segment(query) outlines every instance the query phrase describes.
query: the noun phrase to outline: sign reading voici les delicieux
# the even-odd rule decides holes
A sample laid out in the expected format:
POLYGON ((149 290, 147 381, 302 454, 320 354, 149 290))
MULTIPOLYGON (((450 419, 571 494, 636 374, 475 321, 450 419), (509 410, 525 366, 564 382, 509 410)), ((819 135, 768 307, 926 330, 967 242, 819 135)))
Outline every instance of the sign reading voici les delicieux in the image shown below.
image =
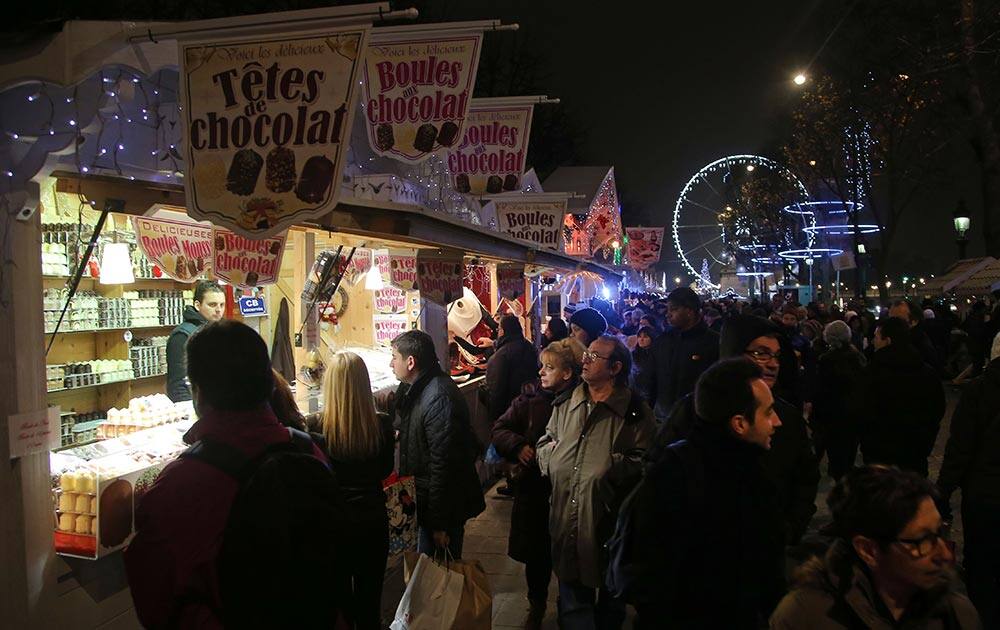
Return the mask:
POLYGON ((183 66, 182 93, 186 130, 187 173, 184 181, 189 215, 207 220, 250 238, 263 238, 281 232, 297 221, 316 218, 330 211, 335 205, 350 126, 359 71, 359 52, 366 48, 370 25, 326 30, 322 33, 185 42, 180 49, 183 66))

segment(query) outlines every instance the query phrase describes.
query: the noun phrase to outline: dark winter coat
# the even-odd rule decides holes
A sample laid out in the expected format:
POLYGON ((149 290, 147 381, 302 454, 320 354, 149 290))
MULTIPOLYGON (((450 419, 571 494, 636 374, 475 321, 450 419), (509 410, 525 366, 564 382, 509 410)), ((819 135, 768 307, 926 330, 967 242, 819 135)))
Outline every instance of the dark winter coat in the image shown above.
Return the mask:
MULTIPOLYGON (((326 452, 346 504, 347 512, 346 517, 349 523, 361 526, 379 527, 384 529, 388 538, 387 513, 385 507, 385 494, 381 483, 393 472, 395 455, 395 442, 392 420, 389 416, 380 414, 378 418, 381 429, 381 445, 378 452, 366 458, 358 460, 339 459, 326 452)), ((326 451, 326 438, 318 436, 323 449, 326 451)))
POLYGON ((417 517, 419 525, 431 530, 443 530, 459 527, 486 508, 475 467, 477 448, 470 422, 470 413, 466 402, 455 383, 437 365, 420 375, 413 385, 402 383, 397 391, 395 401, 399 432, 399 474, 414 476, 417 496, 417 517))
POLYGON ((641 559, 635 605, 644 627, 669 628, 757 628, 760 617, 766 619, 784 592, 783 545, 773 491, 762 470, 763 449, 698 421, 683 448, 693 448, 690 470, 676 449, 669 449, 648 470, 638 498, 636 557, 641 559))
MULTIPOLYGON (((820 477, 818 465, 803 417, 796 407, 780 399, 775 399, 775 410, 783 424, 775 430, 771 443, 771 448, 759 455, 766 478, 773 484, 776 507, 781 517, 782 536, 787 544, 794 545, 800 540, 816 510, 815 501, 820 477)), ((652 463, 661 459, 668 445, 682 439, 689 439, 698 421, 694 407, 694 398, 693 394, 681 400, 675 407, 657 436, 647 458, 652 463)))
POLYGON ((811 421, 815 431, 827 437, 832 431, 852 436, 857 434, 857 422, 861 409, 862 395, 864 391, 864 379, 865 357, 850 344, 827 351, 819 358, 811 421))
POLYGON ((655 368, 655 359, 652 346, 646 349, 637 346, 632 352, 632 368, 630 376, 630 384, 633 390, 640 395, 651 408, 655 405, 656 394, 654 390, 655 368))
POLYGON ((893 344, 875 352, 867 372, 860 430, 860 443, 865 463, 891 464, 927 476, 927 459, 931 452, 945 409, 945 399, 942 385, 934 370, 923 362, 915 349, 908 345, 893 344))
MULTIPOLYGON (((499 455, 517 466, 514 503, 512 509, 508 548, 508 555, 521 563, 549 553, 551 544, 548 530, 549 502, 551 487, 549 480, 541 475, 537 461, 528 466, 520 465, 518 456, 525 445, 535 446, 544 433, 550 418, 555 393, 542 388, 536 382, 525 386, 523 393, 514 400, 508 409, 493 426, 492 441, 499 455)), ((570 389, 576 386, 575 382, 570 384, 570 389)))
POLYGON ((174 328, 168 339, 166 352, 167 364, 167 396, 174 402, 191 400, 192 396, 190 386, 187 380, 186 357, 186 344, 192 333, 208 322, 192 305, 187 305, 184 310, 183 317, 183 323, 174 328))
POLYGON ((894 620, 874 588, 870 574, 846 541, 836 541, 824 558, 813 558, 799 569, 797 585, 781 602, 770 619, 770 630, 887 630, 898 629, 921 630, 975 630, 981 628, 978 614, 968 598, 954 591, 952 585, 945 585, 938 589, 920 594, 912 601, 900 621, 894 620))
POLYGON ((693 391, 698 377, 719 358, 719 335, 708 328, 704 321, 700 321, 697 325, 687 331, 671 328, 658 337, 653 344, 653 369, 650 387, 655 396, 655 414, 657 418, 664 418, 677 401, 693 391))
POLYGON ((971 500, 977 503, 1000 505, 1000 357, 989 363, 984 374, 967 385, 951 419, 951 433, 948 440, 938 482, 944 497, 950 496, 956 488, 961 488, 963 500, 971 500))
POLYGON ((495 344, 495 351, 487 363, 485 381, 488 392, 488 410, 490 423, 495 422, 507 409, 512 401, 520 392, 523 385, 537 378, 538 370, 538 359, 537 352, 533 345, 522 336, 508 333, 500 337, 495 344))

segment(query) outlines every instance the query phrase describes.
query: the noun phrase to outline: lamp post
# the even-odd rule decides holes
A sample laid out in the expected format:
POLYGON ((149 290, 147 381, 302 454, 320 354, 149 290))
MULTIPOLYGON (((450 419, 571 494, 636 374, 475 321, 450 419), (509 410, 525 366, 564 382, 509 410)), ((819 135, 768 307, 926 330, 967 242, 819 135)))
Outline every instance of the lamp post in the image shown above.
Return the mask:
POLYGON ((953 221, 957 236, 956 242, 959 249, 959 259, 965 259, 968 240, 966 234, 970 227, 971 223, 971 219, 967 210, 965 200, 961 199, 956 210, 953 214, 953 221))

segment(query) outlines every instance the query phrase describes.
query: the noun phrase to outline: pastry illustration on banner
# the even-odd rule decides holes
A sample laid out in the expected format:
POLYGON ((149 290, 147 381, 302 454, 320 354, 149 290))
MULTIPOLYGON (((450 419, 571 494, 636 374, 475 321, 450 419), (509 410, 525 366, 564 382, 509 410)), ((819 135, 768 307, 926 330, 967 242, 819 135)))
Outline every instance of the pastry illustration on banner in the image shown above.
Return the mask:
POLYGON ((271 238, 251 239, 217 227, 214 231, 213 246, 213 264, 215 276, 234 286, 249 288, 277 283, 278 276, 285 247, 286 233, 271 238))
POLYGON ((183 282, 193 282, 204 276, 207 269, 211 267, 213 244, 213 226, 189 221, 141 217, 132 217, 133 227, 138 245, 148 259, 170 278, 183 282))

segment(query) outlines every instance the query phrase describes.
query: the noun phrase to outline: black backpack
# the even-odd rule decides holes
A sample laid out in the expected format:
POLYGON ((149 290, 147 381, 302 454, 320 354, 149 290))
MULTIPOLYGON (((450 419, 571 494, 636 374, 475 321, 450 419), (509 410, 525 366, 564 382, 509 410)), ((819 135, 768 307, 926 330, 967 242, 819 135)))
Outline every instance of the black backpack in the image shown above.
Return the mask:
POLYGON ((239 449, 218 441, 201 440, 181 455, 200 460, 235 478, 240 487, 229 514, 217 563, 222 610, 217 612, 227 628, 333 628, 339 610, 346 603, 344 589, 335 574, 338 546, 345 544, 344 506, 334 475, 326 464, 313 455, 313 442, 308 434, 289 428, 290 441, 270 445, 258 456, 249 458, 239 449))
MULTIPOLYGON (((643 494, 646 479, 645 475, 626 496, 619 507, 614 532, 604 545, 607 567, 605 577, 605 585, 610 594, 627 602, 631 602, 634 598, 636 586, 642 578, 643 565, 641 556, 640 539, 646 535, 657 535, 657 532, 639 532, 637 524, 639 510, 644 509, 643 494)), ((675 452, 681 459, 686 480, 688 497, 695 502, 703 495, 704 479, 704 469, 695 448, 686 440, 681 440, 668 445, 667 449, 675 452)))

